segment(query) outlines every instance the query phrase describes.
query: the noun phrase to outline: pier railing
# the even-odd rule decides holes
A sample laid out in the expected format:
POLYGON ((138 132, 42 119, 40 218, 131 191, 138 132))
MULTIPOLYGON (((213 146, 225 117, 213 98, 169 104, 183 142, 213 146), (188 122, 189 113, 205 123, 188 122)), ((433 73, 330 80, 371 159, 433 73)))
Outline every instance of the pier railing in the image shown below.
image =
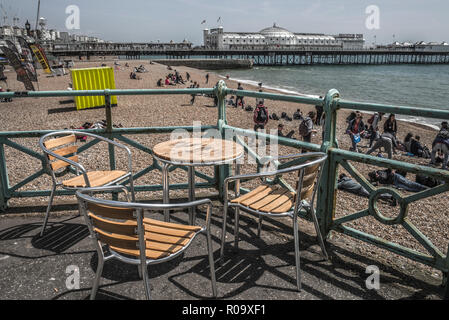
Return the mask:
MULTIPOLYGON (((440 270, 443 274, 443 280, 446 285, 449 268, 449 246, 444 253, 420 230, 412 223, 408 216, 409 209, 416 201, 449 192, 449 171, 347 151, 339 148, 336 132, 338 110, 344 109, 418 116, 443 120, 449 120, 449 111, 434 109, 422 109, 403 106, 353 102, 341 99, 338 90, 331 89, 323 99, 261 92, 237 90, 227 88, 223 80, 215 88, 203 89, 119 90, 0 93, 0 98, 53 97, 68 97, 94 95, 104 95, 106 99, 105 109, 108 128, 88 131, 118 140, 152 156, 152 149, 126 136, 132 134, 154 134, 169 133, 176 129, 184 129, 188 131, 215 129, 219 131, 223 137, 231 137, 243 146, 247 154, 256 160, 257 165, 262 166, 260 156, 238 136, 251 135, 264 139, 275 139, 281 145, 327 153, 328 158, 323 169, 322 180, 318 189, 317 208, 321 230, 326 236, 332 230, 366 242, 440 270), (320 145, 234 127, 228 124, 226 114, 226 95, 233 95, 286 101, 303 104, 323 106, 326 115, 324 140, 320 145), (163 95, 166 94, 203 94, 218 96, 217 123, 197 128, 193 126, 128 128, 113 128, 110 100, 111 95, 163 95), (442 180, 444 184, 410 195, 405 195, 391 188, 373 186, 351 163, 363 163, 379 167, 398 169, 413 173, 418 173, 442 180), (339 167, 343 168, 370 193, 368 207, 355 213, 351 213, 336 218, 337 182, 339 167), (360 230, 346 224, 368 216, 371 216, 388 228, 400 225, 425 248, 426 252, 421 252, 360 230), (393 217, 385 216, 378 208, 379 194, 387 193, 397 200, 400 213, 393 217)), ((0 132, 0 208, 6 210, 8 199, 20 197, 47 196, 51 190, 38 190, 22 191, 18 190, 40 176, 46 174, 46 160, 43 154, 34 151, 12 140, 14 138, 38 138, 50 130, 36 130, 34 131, 0 132), (42 168, 11 187, 9 182, 7 161, 4 146, 12 147, 42 161, 42 168)), ((197 188, 216 188, 222 197, 224 179, 232 173, 232 165, 225 165, 214 171, 213 177, 196 171, 195 174, 207 181, 195 184, 197 188)), ((161 168, 155 159, 152 164, 133 175, 135 179, 161 168)), ((136 183, 136 191, 147 191, 162 190, 162 185, 140 185, 136 183)), ((114 148, 109 148, 111 170, 115 168, 115 157, 114 148)), ((80 152, 87 150, 99 141, 92 140, 80 148, 80 152)), ((187 183, 170 185, 170 189, 188 189, 187 183)), ((426 219, 432 219, 431 215, 425 213, 426 219)), ((71 194, 66 191, 59 191, 59 194, 71 194)), ((248 192, 242 187, 241 193, 248 192)), ((281 182, 288 186, 288 182, 281 182)), ((309 218, 305 213, 304 218, 309 218)))

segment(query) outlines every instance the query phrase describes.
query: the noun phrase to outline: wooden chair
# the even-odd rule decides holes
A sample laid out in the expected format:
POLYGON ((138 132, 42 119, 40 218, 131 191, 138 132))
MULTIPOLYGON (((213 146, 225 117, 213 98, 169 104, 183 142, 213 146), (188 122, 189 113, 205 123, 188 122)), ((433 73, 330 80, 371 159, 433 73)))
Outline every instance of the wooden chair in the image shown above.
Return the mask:
POLYGON ((213 296, 217 296, 216 282, 210 230, 212 202, 208 199, 199 200, 187 203, 177 204, 142 204, 98 199, 86 194, 91 192, 118 190, 124 186, 108 186, 98 188, 80 189, 76 193, 79 203, 80 211, 84 216, 98 253, 98 266, 90 298, 95 299, 105 261, 114 258, 126 263, 138 265, 139 274, 143 279, 146 297, 150 300, 150 290, 147 266, 167 261, 175 258, 184 252, 198 234, 206 232, 213 296), (206 228, 194 225, 185 225, 160 221, 143 217, 145 210, 181 209, 195 207, 201 205, 207 205, 206 228), (109 255, 105 256, 105 251, 109 251, 109 255))
POLYGON ((50 198, 40 236, 42 236, 45 230, 48 220, 53 200, 56 187, 60 186, 65 189, 70 190, 76 190, 80 188, 104 186, 116 184, 129 178, 130 187, 133 200, 135 199, 133 182, 131 153, 128 147, 121 144, 103 137, 90 133, 65 130, 67 131, 61 131, 49 133, 40 138, 39 145, 46 155, 48 168, 53 182, 50 198), (125 150, 128 156, 128 169, 125 171, 120 170, 98 171, 87 171, 79 161, 77 142, 77 136, 88 136, 125 150), (63 181, 58 181, 59 176, 64 175, 71 172, 76 175, 63 181))
POLYGON ((328 259, 327 253, 324 244, 323 238, 321 234, 314 206, 315 195, 320 179, 321 168, 328 156, 323 153, 303 153, 294 155, 266 158, 265 165, 277 160, 293 159, 291 162, 279 165, 279 169, 272 171, 263 170, 259 173, 242 175, 239 174, 239 164, 236 165, 236 175, 225 179, 224 206, 224 214, 221 244, 221 259, 223 258, 226 232, 226 224, 228 207, 233 207, 235 212, 234 241, 235 248, 238 249, 239 233, 239 209, 255 214, 259 216, 258 231, 259 238, 261 232, 263 217, 267 216, 272 218, 287 217, 292 218, 295 249, 295 255, 297 279, 297 290, 301 291, 300 263, 298 225, 297 218, 301 209, 306 209, 311 216, 315 227, 319 243, 325 258, 328 259), (244 195, 240 195, 240 184, 241 180, 247 181, 257 178, 262 178, 264 183, 244 195), (298 179, 295 191, 288 189, 285 184, 279 183, 279 179, 284 175, 298 170, 298 179), (235 182, 235 196, 232 200, 228 200, 228 191, 230 182, 235 182), (275 176, 276 178, 270 182, 265 178, 275 176))

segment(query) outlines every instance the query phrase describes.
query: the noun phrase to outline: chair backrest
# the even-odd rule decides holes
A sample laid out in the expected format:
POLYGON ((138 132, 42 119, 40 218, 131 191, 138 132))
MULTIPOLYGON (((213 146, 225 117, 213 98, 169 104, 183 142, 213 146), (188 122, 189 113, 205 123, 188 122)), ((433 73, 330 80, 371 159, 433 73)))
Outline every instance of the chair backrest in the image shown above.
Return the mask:
POLYGON ((318 182, 320 172, 323 162, 322 162, 307 166, 302 169, 298 170, 298 179, 296 188, 299 192, 299 183, 301 183, 301 171, 303 171, 302 183, 301 187, 300 196, 299 200, 309 200, 314 194, 315 188, 318 182))
POLYGON ((76 143, 76 136, 72 132, 68 132, 68 134, 62 137, 49 139, 44 141, 42 145, 46 148, 42 148, 46 155, 49 162, 50 169, 53 171, 56 171, 62 168, 65 168, 71 165, 69 162, 59 159, 55 156, 50 153, 53 153, 62 157, 78 163, 79 159, 77 154, 78 150, 76 143))
POLYGON ((93 191, 124 191, 127 189, 122 186, 105 187, 79 189, 76 194, 78 200, 81 213, 84 217, 89 230, 99 252, 102 252, 102 245, 108 245, 111 249, 120 254, 129 255, 134 256, 137 260, 140 255, 141 262, 145 261, 145 256, 146 244, 144 236, 143 219, 143 207, 150 205, 100 199, 89 195, 93 191))
POLYGON ((133 254, 137 253, 139 249, 138 222, 136 209, 107 206, 91 202, 86 202, 85 215, 87 223, 90 225, 90 229, 97 240, 107 245, 119 253, 133 254))

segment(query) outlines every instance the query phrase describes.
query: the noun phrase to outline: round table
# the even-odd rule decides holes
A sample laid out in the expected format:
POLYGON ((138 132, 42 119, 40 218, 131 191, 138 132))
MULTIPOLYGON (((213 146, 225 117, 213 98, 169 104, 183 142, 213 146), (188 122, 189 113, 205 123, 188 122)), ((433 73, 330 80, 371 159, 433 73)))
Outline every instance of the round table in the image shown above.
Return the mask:
MULTIPOLYGON (((169 203, 169 190, 168 167, 171 165, 184 165, 188 167, 189 201, 195 201, 195 174, 194 167, 199 166, 213 166, 231 163, 244 155, 244 150, 242 146, 232 141, 214 138, 183 138, 185 139, 170 140, 158 144, 153 148, 154 158, 162 162, 163 190, 163 204, 169 203)), ((193 225, 195 218, 195 210, 190 209, 189 223, 193 225)), ((165 221, 169 222, 169 210, 164 210, 165 221)))

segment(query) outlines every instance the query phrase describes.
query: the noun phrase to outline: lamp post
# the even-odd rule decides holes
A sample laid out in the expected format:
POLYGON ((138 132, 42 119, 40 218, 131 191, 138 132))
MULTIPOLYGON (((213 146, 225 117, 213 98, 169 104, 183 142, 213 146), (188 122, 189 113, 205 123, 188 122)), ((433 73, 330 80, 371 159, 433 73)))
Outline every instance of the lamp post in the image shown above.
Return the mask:
POLYGON ((25 28, 26 30, 27 36, 30 36, 30 30, 31 26, 28 20, 27 20, 25 24, 25 28))

